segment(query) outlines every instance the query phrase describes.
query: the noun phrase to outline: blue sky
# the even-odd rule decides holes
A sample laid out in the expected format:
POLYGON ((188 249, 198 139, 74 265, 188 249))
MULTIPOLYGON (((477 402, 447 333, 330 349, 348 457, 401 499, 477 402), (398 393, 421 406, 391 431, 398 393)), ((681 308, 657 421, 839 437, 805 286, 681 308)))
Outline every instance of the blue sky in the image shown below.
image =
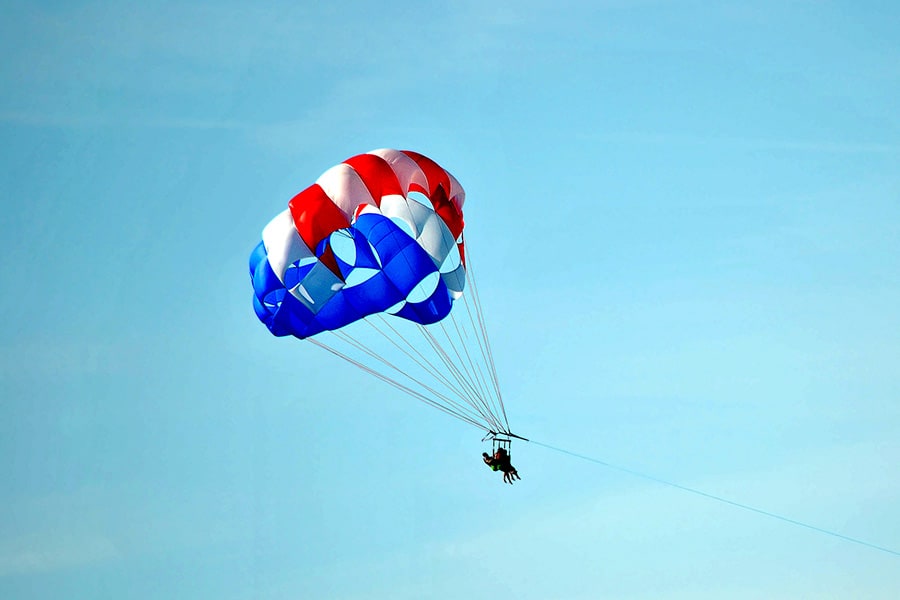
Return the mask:
POLYGON ((438 160, 467 188, 467 232, 511 426, 527 437, 893 549, 900 550, 900 310, 900 9, 888 2, 470 2, 186 3, 20 2, 3 2, 0 32, 0 187, 3 197, 0 314, 0 597, 9 598, 361 599, 550 598, 895 598, 900 590, 899 557, 794 526, 525 443, 513 450, 523 481, 510 488, 479 463, 481 433, 422 405, 298 339, 274 339, 253 315, 246 262, 265 224, 325 169, 355 154, 383 146, 416 150, 438 160))

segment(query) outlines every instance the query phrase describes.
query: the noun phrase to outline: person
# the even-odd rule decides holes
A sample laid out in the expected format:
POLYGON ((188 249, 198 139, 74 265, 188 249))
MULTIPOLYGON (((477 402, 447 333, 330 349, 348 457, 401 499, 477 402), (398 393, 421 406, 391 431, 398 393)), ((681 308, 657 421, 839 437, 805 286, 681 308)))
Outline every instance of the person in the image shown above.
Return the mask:
POLYGON ((497 462, 500 470, 504 472, 504 483, 512 484, 515 479, 521 479, 516 469, 511 464, 511 460, 507 450, 503 447, 499 447, 495 453, 494 458, 497 462))
POLYGON ((492 456, 485 452, 482 452, 483 460, 493 471, 497 471, 500 467, 499 462, 495 460, 492 456))
POLYGON ((511 461, 508 453, 505 448, 499 447, 491 458, 487 453, 483 453, 483 461, 495 471, 500 470, 503 472, 503 479, 505 483, 512 484, 515 479, 521 479, 516 469, 511 465, 511 461))

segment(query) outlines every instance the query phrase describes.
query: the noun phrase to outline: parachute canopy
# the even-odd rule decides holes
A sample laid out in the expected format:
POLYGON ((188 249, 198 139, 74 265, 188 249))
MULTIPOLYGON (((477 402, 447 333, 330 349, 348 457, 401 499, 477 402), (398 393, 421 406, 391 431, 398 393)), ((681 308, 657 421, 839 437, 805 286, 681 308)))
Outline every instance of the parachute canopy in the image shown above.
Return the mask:
POLYGON ((383 149, 352 157, 325 172, 315 183, 292 198, 286 210, 274 218, 263 231, 262 240, 251 255, 250 270, 255 294, 254 305, 257 316, 277 336, 290 335, 305 338, 327 330, 335 330, 374 313, 387 312, 421 324, 435 323, 448 315, 453 300, 461 295, 465 285, 464 245, 462 240, 464 191, 456 179, 427 157, 414 152, 383 149))

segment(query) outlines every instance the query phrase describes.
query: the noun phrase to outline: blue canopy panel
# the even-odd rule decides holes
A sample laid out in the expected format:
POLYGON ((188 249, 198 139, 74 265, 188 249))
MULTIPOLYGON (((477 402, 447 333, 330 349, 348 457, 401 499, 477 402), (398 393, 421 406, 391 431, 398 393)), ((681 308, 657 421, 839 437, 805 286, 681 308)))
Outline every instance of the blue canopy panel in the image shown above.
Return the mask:
POLYGON ((431 257, 417 242, 391 220, 382 214, 361 214, 350 228, 334 232, 315 248, 317 258, 331 250, 345 283, 338 281, 328 290, 321 287, 323 263, 302 261, 289 265, 282 282, 269 264, 264 244, 260 243, 250 255, 250 269, 254 292, 254 309, 259 319, 277 336, 293 335, 302 339, 324 331, 338 329, 366 316, 384 311, 405 302, 396 315, 411 321, 424 324, 437 322, 448 315, 452 306, 452 298, 431 257), (437 285, 427 298, 421 300, 421 283, 430 277, 437 280, 437 285), (316 303, 309 290, 318 295, 325 293, 329 296, 324 302, 316 303), (420 295, 413 301, 410 296, 416 289, 420 295))
POLYGON ((452 300, 448 289, 442 278, 440 279, 435 290, 426 300, 414 303, 409 301, 396 315, 411 321, 423 324, 429 324, 437 322, 441 320, 449 314, 452 306, 452 300))
POLYGON ((350 277, 350 273, 356 268, 376 269, 380 266, 374 249, 362 233, 351 226, 350 228, 337 230, 321 241, 316 248, 316 256, 321 257, 330 250, 343 280, 345 281, 350 277))

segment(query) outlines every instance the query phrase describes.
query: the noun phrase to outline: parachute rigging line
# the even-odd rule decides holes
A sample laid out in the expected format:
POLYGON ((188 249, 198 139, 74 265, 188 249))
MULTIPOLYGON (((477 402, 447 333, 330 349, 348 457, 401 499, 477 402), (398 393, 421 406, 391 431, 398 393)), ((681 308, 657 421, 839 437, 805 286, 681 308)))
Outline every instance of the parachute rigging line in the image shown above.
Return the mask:
POLYGON ((408 346, 408 350, 404 348, 386 333, 377 327, 371 320, 367 319, 365 321, 388 341, 431 375, 437 379, 449 389, 459 396, 464 396, 464 391, 454 386, 452 382, 438 370, 424 354, 418 350, 403 337, 398 330, 391 325, 383 316, 377 315, 385 326, 393 332, 396 338, 401 340, 408 346), (418 358, 411 355, 410 351, 415 354, 418 358))
MULTIPOLYGON (((349 335, 344 331, 331 331, 332 334, 376 360, 406 378, 411 382, 416 384, 431 394, 429 405, 435 406, 439 404, 436 399, 441 400, 446 406, 452 414, 465 414, 468 412, 466 408, 445 395, 440 393, 399 366, 390 361, 382 355, 375 352, 358 340, 349 335)), ((469 417, 473 419, 478 418, 469 412, 469 417)), ((481 415, 483 419, 485 415, 481 415)))
POLYGON ((442 400, 453 406, 458 406, 453 401, 430 387, 423 382, 417 379, 384 357, 378 354, 351 336, 342 331, 331 331, 332 334, 386 366, 409 379, 442 400))
POLYGON ((476 327, 468 301, 465 304, 473 329, 480 333, 475 335, 480 347, 493 384, 503 421, 506 425, 505 431, 509 431, 509 426, 501 391, 499 381, 484 317, 476 280, 471 250, 468 255, 467 278, 471 284, 472 298, 478 323, 476 327))
POLYGON ((476 420, 466 415, 450 409, 434 401, 426 395, 399 382, 392 378, 385 375, 358 361, 336 349, 313 338, 306 338, 309 342, 356 366, 371 375, 391 385, 428 405, 440 410, 477 428, 483 429, 483 426, 476 420))
POLYGON ((696 489, 659 478, 628 468, 533 440, 528 440, 534 444, 564 454, 600 465, 604 467, 671 487, 738 508, 765 516, 857 544, 892 555, 900 556, 898 551, 839 533, 834 531, 809 524, 781 515, 696 489))
MULTIPOLYGON (((368 324, 399 350, 412 360, 431 376, 440 382, 458 397, 466 404, 477 412, 486 423, 493 423, 494 419, 489 409, 478 401, 478 396, 471 393, 465 387, 471 388, 471 384, 452 362, 445 360, 439 342, 433 340, 432 347, 448 368, 462 388, 454 386, 415 346, 396 328, 389 323, 382 315, 377 315, 382 324, 392 331, 394 338, 380 329, 369 319, 365 320, 368 324), (413 356, 396 342, 395 338, 403 341, 419 358, 413 356)), ((390 365, 396 370, 425 388, 429 388, 422 382, 417 380, 407 372, 396 366, 390 365)), ((421 326, 428 340, 429 332, 421 326)), ((377 357, 384 363, 383 357, 377 357)), ((457 405, 461 410, 466 411, 461 406, 457 405)))
MULTIPOLYGON (((469 368, 468 372, 470 376, 470 380, 478 385, 477 397, 481 400, 491 415, 496 411, 486 405, 490 397, 486 392, 486 387, 483 381, 483 376, 481 370, 475 366, 468 349, 468 345, 464 343, 464 337, 459 328, 459 325, 455 317, 450 319, 453 323, 458 338, 463 341, 460 345, 466 357, 469 368)), ((459 362, 465 370, 465 364, 455 344, 452 343, 452 336, 448 333, 443 321, 440 325, 441 330, 450 342, 459 362)))
MULTIPOLYGON (((499 394, 498 386, 494 385, 497 401, 492 396, 481 365, 491 374, 491 380, 496 380, 496 372, 485 350, 489 346, 487 332, 485 326, 477 327, 472 317, 473 305, 480 311, 477 295, 465 294, 455 302, 463 304, 472 330, 466 327, 466 322, 457 311, 450 312, 449 317, 456 335, 451 334, 443 321, 439 323, 442 332, 457 358, 455 363, 430 331, 422 326, 419 327, 445 362, 455 370, 461 369, 466 373, 465 384, 477 398, 480 404, 491 417, 489 421, 492 429, 509 430, 508 423, 499 394), (474 361, 468 347, 474 345, 465 341, 471 336, 475 338, 480 353, 480 362, 474 361), (466 360, 462 359, 462 354, 466 355, 466 360), (479 389, 475 390, 475 383, 479 389), (505 427, 500 424, 505 423, 505 427)), ((475 291, 474 273, 471 269, 471 253, 469 259, 466 276, 471 290, 475 291)))
POLYGON ((420 330, 425 336, 431 346, 441 359, 445 365, 468 390, 469 396, 473 398, 472 404, 474 408, 484 415, 489 424, 493 426, 496 422, 496 418, 479 392, 473 384, 474 376, 466 370, 458 351, 441 323, 441 328, 457 358, 456 362, 432 333, 427 329, 420 326, 420 330))

